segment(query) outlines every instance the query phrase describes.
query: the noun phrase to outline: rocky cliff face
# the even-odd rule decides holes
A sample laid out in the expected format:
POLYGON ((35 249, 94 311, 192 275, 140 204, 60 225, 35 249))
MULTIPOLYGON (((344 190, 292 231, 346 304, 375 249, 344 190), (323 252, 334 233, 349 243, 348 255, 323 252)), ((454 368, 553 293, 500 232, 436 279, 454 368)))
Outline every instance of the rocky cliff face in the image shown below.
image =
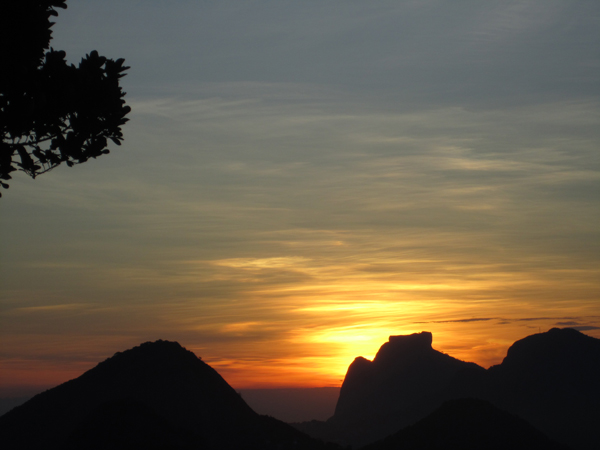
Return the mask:
POLYGON ((355 359, 349 368, 341 389, 333 420, 344 422, 351 422, 409 412, 416 417, 426 412, 428 401, 450 384, 458 372, 468 369, 485 370, 475 364, 461 361, 432 348, 432 334, 427 331, 405 336, 390 336, 389 341, 382 346, 372 362, 361 357, 355 359))

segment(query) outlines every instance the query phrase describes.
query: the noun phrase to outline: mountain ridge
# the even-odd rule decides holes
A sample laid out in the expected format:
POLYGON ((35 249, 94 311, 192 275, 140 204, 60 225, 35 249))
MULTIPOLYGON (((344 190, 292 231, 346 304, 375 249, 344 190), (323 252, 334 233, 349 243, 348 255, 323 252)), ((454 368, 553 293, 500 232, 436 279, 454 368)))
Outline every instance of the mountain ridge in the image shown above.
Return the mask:
POLYGON ((383 344, 373 361, 358 356, 349 367, 334 415, 325 422, 312 421, 293 425, 309 434, 345 445, 365 445, 383 438, 428 416, 446 401, 463 398, 482 399, 504 411, 519 416, 553 439, 581 450, 598 449, 599 438, 594 433, 600 419, 600 385, 600 340, 587 336, 576 330, 554 328, 546 332, 529 336, 515 342, 509 349, 502 363, 488 369, 458 360, 433 349, 431 333, 425 332, 404 336, 391 336, 388 342, 383 344), (444 377, 439 370, 441 366, 447 368, 444 377))
MULTIPOLYGON (((412 442, 425 439, 425 435, 449 433, 443 420, 454 421, 452 414, 463 415, 460 424, 466 431, 471 426, 483 430, 475 444, 493 438, 495 433, 521 434, 552 449, 566 448, 552 441, 570 445, 573 450, 597 449, 598 439, 595 431, 600 419, 600 386, 600 341, 575 330, 554 328, 546 332, 529 336, 513 343, 502 363, 488 369, 454 358, 432 348, 432 333, 424 332, 406 336, 391 336, 371 361, 358 356, 350 366, 333 416, 325 422, 314 421, 295 425, 296 429, 271 417, 258 415, 217 372, 190 351, 175 342, 163 341, 148 342, 112 356, 78 377, 42 393, 0 417, 0 442, 15 450, 71 450, 86 448, 91 450, 162 449, 335 449, 337 444, 324 443, 318 439, 357 446, 373 443, 372 449, 392 448, 378 440, 388 437, 385 442, 412 442), (504 431, 478 419, 478 413, 488 421, 501 420, 505 425, 504 431)), ((465 432, 458 435, 448 434, 448 440, 464 437, 465 432)))

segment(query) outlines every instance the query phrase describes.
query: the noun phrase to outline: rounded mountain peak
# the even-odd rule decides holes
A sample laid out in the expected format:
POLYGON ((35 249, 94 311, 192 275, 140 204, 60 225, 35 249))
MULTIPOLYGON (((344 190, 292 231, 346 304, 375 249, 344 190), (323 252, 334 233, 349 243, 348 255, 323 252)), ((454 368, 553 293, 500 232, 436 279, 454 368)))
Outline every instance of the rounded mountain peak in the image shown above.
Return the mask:
POLYGON ((501 364, 492 368, 492 372, 524 372, 531 376, 535 373, 559 373, 600 374, 600 340, 586 335, 575 329, 569 328, 553 328, 546 332, 532 335, 515 342, 508 350, 507 355, 501 364))
POLYGON ((100 363, 95 367, 82 376, 104 375, 108 372, 145 373, 156 375, 162 373, 181 374, 181 370, 199 372, 211 371, 210 367, 203 363, 199 357, 176 342, 163 340, 158 340, 153 342, 147 342, 122 352, 117 352, 111 357, 100 363))

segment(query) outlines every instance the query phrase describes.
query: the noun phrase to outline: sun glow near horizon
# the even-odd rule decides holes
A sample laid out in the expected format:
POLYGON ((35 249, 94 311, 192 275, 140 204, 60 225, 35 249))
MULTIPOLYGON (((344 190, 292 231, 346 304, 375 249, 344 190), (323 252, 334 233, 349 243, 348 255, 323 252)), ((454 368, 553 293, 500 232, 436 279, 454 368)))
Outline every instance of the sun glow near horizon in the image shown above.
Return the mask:
POLYGON ((382 0, 367 2, 175 2, 155 2, 147 9, 128 1, 73 2, 54 19, 52 47, 66 51, 71 63, 98 45, 109 58, 124 58, 131 68, 122 80, 131 110, 123 144, 108 155, 72 168, 61 167, 34 181, 16 174, 0 202, 0 388, 25 382, 40 387, 67 380, 118 352, 157 338, 177 341, 217 369, 235 387, 339 386, 350 363, 359 355, 371 360, 390 335, 432 331, 434 349, 486 367, 499 363, 514 340, 554 327, 573 327, 600 338, 599 180, 600 108, 597 73, 600 2, 526 2, 516 10, 510 2, 402 2, 382 0))
MULTIPOLYGON (((246 360, 224 363, 216 356, 209 359, 218 366, 227 380, 236 387, 306 387, 339 386, 351 362, 359 356, 372 360, 382 344, 388 341, 389 336, 429 331, 433 333, 433 348, 462 360, 475 362, 486 368, 502 361, 509 346, 518 339, 557 326, 584 324, 586 319, 594 321, 593 314, 596 305, 592 302, 578 311, 581 316, 574 317, 571 310, 560 303, 546 305, 546 315, 540 315, 536 305, 502 300, 503 309, 498 308, 499 300, 487 297, 483 282, 478 283, 480 301, 450 301, 456 291, 463 291, 459 286, 446 290, 439 289, 439 282, 428 290, 426 283, 418 284, 422 297, 417 300, 398 300, 398 283, 384 284, 364 279, 342 287, 337 283, 334 288, 328 283, 307 283, 291 287, 274 287, 274 292, 259 289, 262 294, 271 299, 282 293, 286 293, 271 321, 263 322, 242 322, 226 325, 222 330, 247 332, 249 337, 258 330, 271 326, 273 340, 263 336, 250 350, 255 353, 246 360), (377 299, 369 301, 363 299, 370 297, 377 299)), ((599 335, 592 326, 588 333, 599 335)), ((495 279, 489 284, 492 291, 496 284, 495 279)))
MULTIPOLYGON (((462 360, 475 362, 485 367, 500 363, 513 342, 528 335, 557 326, 588 327, 588 334, 600 337, 594 325, 598 321, 597 304, 593 299, 580 301, 576 308, 560 299, 544 303, 543 314, 534 298, 541 285, 545 290, 552 284, 543 272, 515 273, 511 283, 505 283, 511 275, 503 265, 462 266, 441 260, 398 259, 393 263, 384 256, 385 271, 372 253, 368 258, 341 256, 346 265, 337 264, 335 255, 309 257, 301 253, 293 255, 185 261, 173 265, 179 269, 163 275, 162 284, 170 289, 177 286, 195 286, 196 290, 211 292, 215 285, 226 287, 227 296, 201 300, 193 297, 165 303, 151 299, 162 292, 161 284, 154 284, 157 295, 148 289, 149 301, 146 314, 162 318, 141 334, 144 340, 166 339, 178 341, 212 366, 235 388, 311 387, 340 386, 350 363, 359 355, 371 360, 390 336, 428 331, 433 333, 433 348, 462 360), (422 264, 434 264, 431 273, 422 270, 422 264), (406 267, 418 267, 407 272, 406 267)), ((72 364, 68 361, 55 373, 56 367, 36 363, 37 347, 30 347, 30 361, 2 367, 4 380, 16 379, 30 367, 29 384, 37 377, 55 381, 69 374, 76 377, 83 366, 93 367, 94 355, 100 355, 97 361, 142 342, 126 335, 111 339, 112 347, 87 340, 89 348, 97 347, 82 365, 75 356, 72 364)), ((95 327, 94 321, 106 313, 110 317, 135 305, 121 305, 98 309, 92 302, 14 308, 10 313, 14 318, 27 317, 35 323, 36 318, 60 320, 67 315, 77 315, 95 327)), ((46 357, 59 356, 65 349, 74 345, 69 335, 56 336, 54 349, 46 357)), ((133 316, 120 314, 119 319, 135 327, 140 325, 133 316)))

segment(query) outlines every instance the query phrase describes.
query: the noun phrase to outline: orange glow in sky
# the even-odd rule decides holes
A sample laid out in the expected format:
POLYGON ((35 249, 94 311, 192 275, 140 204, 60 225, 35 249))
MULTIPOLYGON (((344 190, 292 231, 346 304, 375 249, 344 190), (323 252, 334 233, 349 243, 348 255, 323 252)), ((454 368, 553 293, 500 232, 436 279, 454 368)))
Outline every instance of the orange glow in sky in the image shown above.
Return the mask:
POLYGON ((434 349, 486 367, 501 362, 512 342, 553 327, 573 327, 600 339, 600 208, 598 56, 600 2, 586 2, 582 9, 568 2, 402 2, 388 0, 307 2, 152 2, 151 8, 114 0, 70 3, 56 18, 51 46, 65 51, 71 64, 95 48, 111 59, 123 58, 131 68, 122 80, 130 112, 122 147, 109 146, 110 154, 71 168, 62 166, 34 180, 16 172, 0 201, 0 394, 50 387, 77 376, 119 351, 160 339, 177 341, 211 365, 235 388, 339 386, 355 356, 371 359, 391 335, 432 331, 434 349))

